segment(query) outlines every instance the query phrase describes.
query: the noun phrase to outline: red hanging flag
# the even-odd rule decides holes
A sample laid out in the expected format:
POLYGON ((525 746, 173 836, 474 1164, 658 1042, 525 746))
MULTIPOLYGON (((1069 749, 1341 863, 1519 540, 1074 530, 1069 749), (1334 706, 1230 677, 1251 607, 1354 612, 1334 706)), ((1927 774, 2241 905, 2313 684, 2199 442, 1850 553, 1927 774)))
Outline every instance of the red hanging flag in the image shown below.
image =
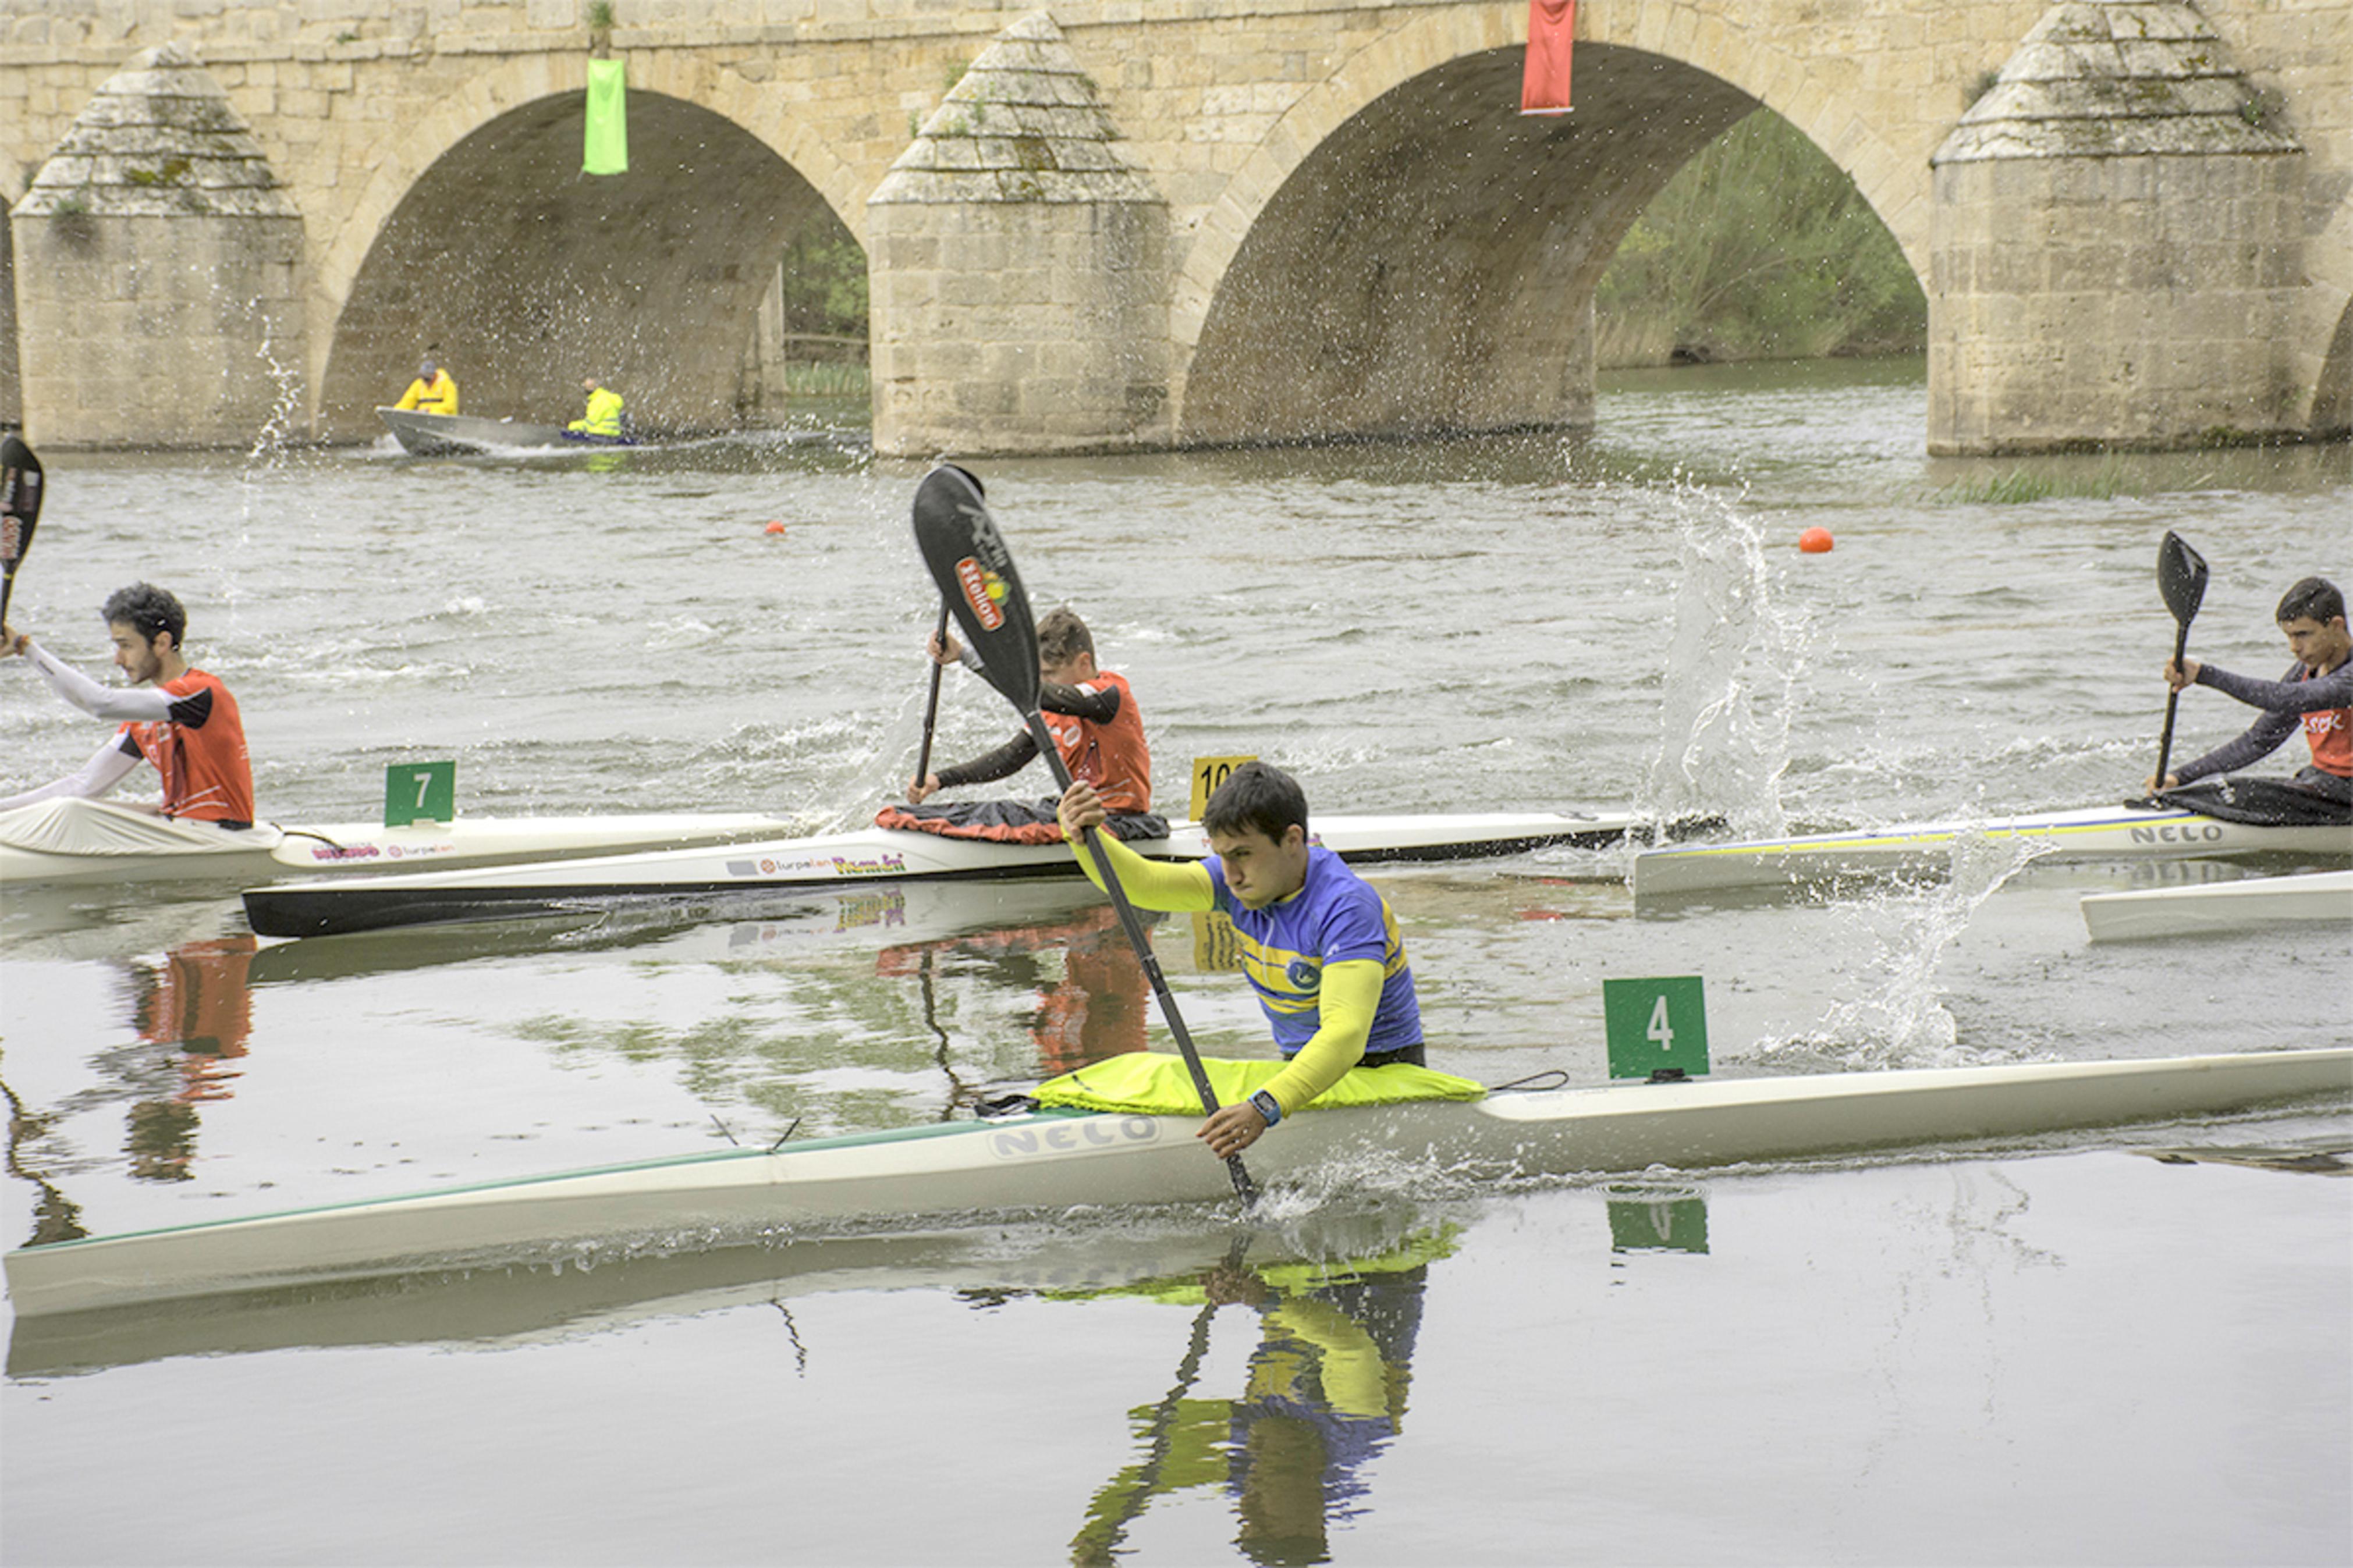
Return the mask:
POLYGON ((1521 114, 1560 114, 1570 110, 1571 62, 1576 0, 1530 0, 1528 35, 1524 72, 1521 114))

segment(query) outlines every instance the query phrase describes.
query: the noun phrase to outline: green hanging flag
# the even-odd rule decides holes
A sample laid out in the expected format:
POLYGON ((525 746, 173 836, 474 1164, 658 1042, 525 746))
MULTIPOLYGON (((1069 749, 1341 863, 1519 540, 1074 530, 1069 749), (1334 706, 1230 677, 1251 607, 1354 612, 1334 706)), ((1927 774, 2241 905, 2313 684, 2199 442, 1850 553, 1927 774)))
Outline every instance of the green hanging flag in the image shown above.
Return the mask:
POLYGON ((583 173, 592 175, 621 174, 628 171, 624 61, 615 58, 593 58, 588 61, 583 173))

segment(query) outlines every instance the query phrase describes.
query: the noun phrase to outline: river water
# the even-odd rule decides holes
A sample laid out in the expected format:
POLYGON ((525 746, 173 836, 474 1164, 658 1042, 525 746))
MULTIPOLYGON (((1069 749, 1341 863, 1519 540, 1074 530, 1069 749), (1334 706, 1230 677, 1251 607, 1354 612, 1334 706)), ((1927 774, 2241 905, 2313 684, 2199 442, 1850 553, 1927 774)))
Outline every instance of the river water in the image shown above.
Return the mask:
MULTIPOLYGON (((0 1549, 14 1563, 2342 1562, 2353 1530, 2353 1183, 2263 1164, 2158 1162, 2150 1148, 2346 1147, 2353 1121, 2337 1112, 2246 1119, 1976 1150, 1477 1190, 1403 1167, 1285 1199, 1247 1225, 1223 1210, 1039 1215, 823 1243, 720 1246, 86 1323, 10 1325, 0 1549)), ((979 465, 1037 603, 1074 605, 1139 692, 1172 816, 1191 756, 1265 754, 1334 812, 1628 805, 1793 830, 2099 803, 2130 793, 2153 764, 2172 628, 2153 579, 2158 539, 2178 528, 2213 564, 2192 653, 2267 676, 2286 663, 2270 609, 2289 581, 2353 566, 2353 465, 2345 447, 1987 465, 1925 459, 1920 366, 1900 362, 1626 374, 1607 383, 1593 436, 979 465)), ((1073 889, 872 891, 780 910, 260 945, 218 889, 10 894, 0 915, 0 1070, 11 1100, 7 1245, 69 1221, 98 1234, 753 1142, 941 1121, 983 1090, 1142 1042, 1148 1003, 1103 910, 1073 889)), ((871 460, 853 439, 762 437, 624 452, 423 461, 379 448, 178 457, 50 453, 51 494, 11 618, 97 672, 105 594, 148 576, 187 600, 195 655, 240 695, 265 816, 290 822, 370 816, 391 763, 454 756, 462 811, 769 810, 815 831, 865 821, 913 766, 934 600, 905 524, 919 465, 871 460)), ((1547 1067, 1599 1079, 1605 977, 1701 974, 1718 1068, 1759 1073, 2343 1045, 2353 971, 2344 931, 2093 946, 2075 907, 2084 891, 2242 874, 2228 865, 2038 869, 1978 846, 1941 882, 1843 898, 1729 899, 1636 912, 1615 850, 1380 873, 1419 976, 1434 1065, 1493 1083, 1547 1067)), ((1 790, 67 772, 104 738, 18 667, 0 668, 1 790)), ((1264 1050, 1255 1010, 1179 920, 1155 938, 1196 1037, 1222 1055, 1264 1050)), ((1003 701, 958 671, 944 695, 940 754, 972 755, 1012 732, 1003 701)), ((2234 733, 2243 710, 2193 690, 2177 756, 2234 733)))

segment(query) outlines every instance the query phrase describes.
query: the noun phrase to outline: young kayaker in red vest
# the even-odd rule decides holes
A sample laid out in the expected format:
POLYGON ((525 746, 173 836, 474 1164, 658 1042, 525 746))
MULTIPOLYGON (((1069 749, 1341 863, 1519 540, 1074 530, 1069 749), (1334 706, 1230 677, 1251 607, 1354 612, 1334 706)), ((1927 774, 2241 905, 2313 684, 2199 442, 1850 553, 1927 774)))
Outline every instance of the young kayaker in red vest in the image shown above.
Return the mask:
MULTIPOLYGON (((1149 751, 1138 704, 1124 677, 1098 668, 1092 637, 1081 618, 1065 606, 1048 611, 1038 623, 1041 717, 1072 777, 1094 787, 1109 815, 1108 832, 1120 838, 1158 837, 1168 831, 1166 819, 1152 813, 1149 751)), ((939 769, 908 784, 910 809, 888 808, 877 816, 878 825, 1002 841, 1053 843, 1061 839, 1054 799, 928 807, 922 803, 942 789, 994 782, 1012 775, 1038 757, 1037 745, 1026 727, 1006 743, 979 758, 939 769)), ((927 644, 933 658, 943 666, 959 661, 978 673, 978 660, 952 632, 927 644)))
POLYGON ((2242 768, 2271 753, 2302 727, 2313 761, 2295 775, 2295 785, 2339 805, 2353 805, 2353 646, 2341 590, 2323 578, 2308 577, 2295 584, 2281 600, 2275 616, 2295 660, 2278 682, 2245 678, 2193 658, 2166 665, 2165 679, 2176 692, 2192 684, 2208 686, 2264 712, 2243 734, 2166 775, 2161 787, 2171 788, 2194 780, 2242 768))
MULTIPOLYGON (((1156 862, 1108 839, 1103 846, 1124 891, 1137 908, 1173 911, 1222 911, 1233 924, 1243 971, 1259 1001, 1286 1065, 1264 1088, 1210 1114, 1197 1134, 1219 1159, 1240 1152, 1282 1120, 1324 1093, 1353 1068, 1426 1065, 1415 983, 1398 923, 1384 897, 1330 850, 1309 841, 1305 795, 1293 776, 1261 761, 1240 766, 1208 800, 1201 822, 1214 853, 1204 862, 1156 862)), ((1103 886, 1091 855, 1081 846, 1084 828, 1103 824, 1103 803, 1082 780, 1071 784, 1060 804, 1060 821, 1087 877, 1103 886)))
POLYGON ((161 815, 240 829, 253 826, 254 795, 247 743, 237 702, 219 679, 188 665, 182 651, 187 615, 175 596, 141 583, 113 594, 103 607, 120 666, 134 689, 109 689, 58 660, 26 635, 0 626, 0 653, 25 655, 60 698, 97 718, 123 721, 115 737, 71 776, 0 800, 0 811, 58 796, 97 797, 112 788, 145 758, 162 775, 161 815))

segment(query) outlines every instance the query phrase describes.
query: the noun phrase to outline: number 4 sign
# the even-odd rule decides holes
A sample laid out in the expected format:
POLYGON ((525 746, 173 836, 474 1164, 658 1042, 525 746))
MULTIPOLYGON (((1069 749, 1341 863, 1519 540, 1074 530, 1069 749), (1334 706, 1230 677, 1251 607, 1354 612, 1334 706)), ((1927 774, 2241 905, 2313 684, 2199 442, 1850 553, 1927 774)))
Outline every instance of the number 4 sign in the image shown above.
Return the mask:
POLYGON ((1707 1041, 1701 976, 1605 980, 1603 985, 1609 1077, 1704 1076, 1708 1070, 1707 1041))
POLYGON ((418 821, 449 822, 454 816, 454 760, 393 765, 387 767, 385 819, 387 827, 406 826, 418 821))

